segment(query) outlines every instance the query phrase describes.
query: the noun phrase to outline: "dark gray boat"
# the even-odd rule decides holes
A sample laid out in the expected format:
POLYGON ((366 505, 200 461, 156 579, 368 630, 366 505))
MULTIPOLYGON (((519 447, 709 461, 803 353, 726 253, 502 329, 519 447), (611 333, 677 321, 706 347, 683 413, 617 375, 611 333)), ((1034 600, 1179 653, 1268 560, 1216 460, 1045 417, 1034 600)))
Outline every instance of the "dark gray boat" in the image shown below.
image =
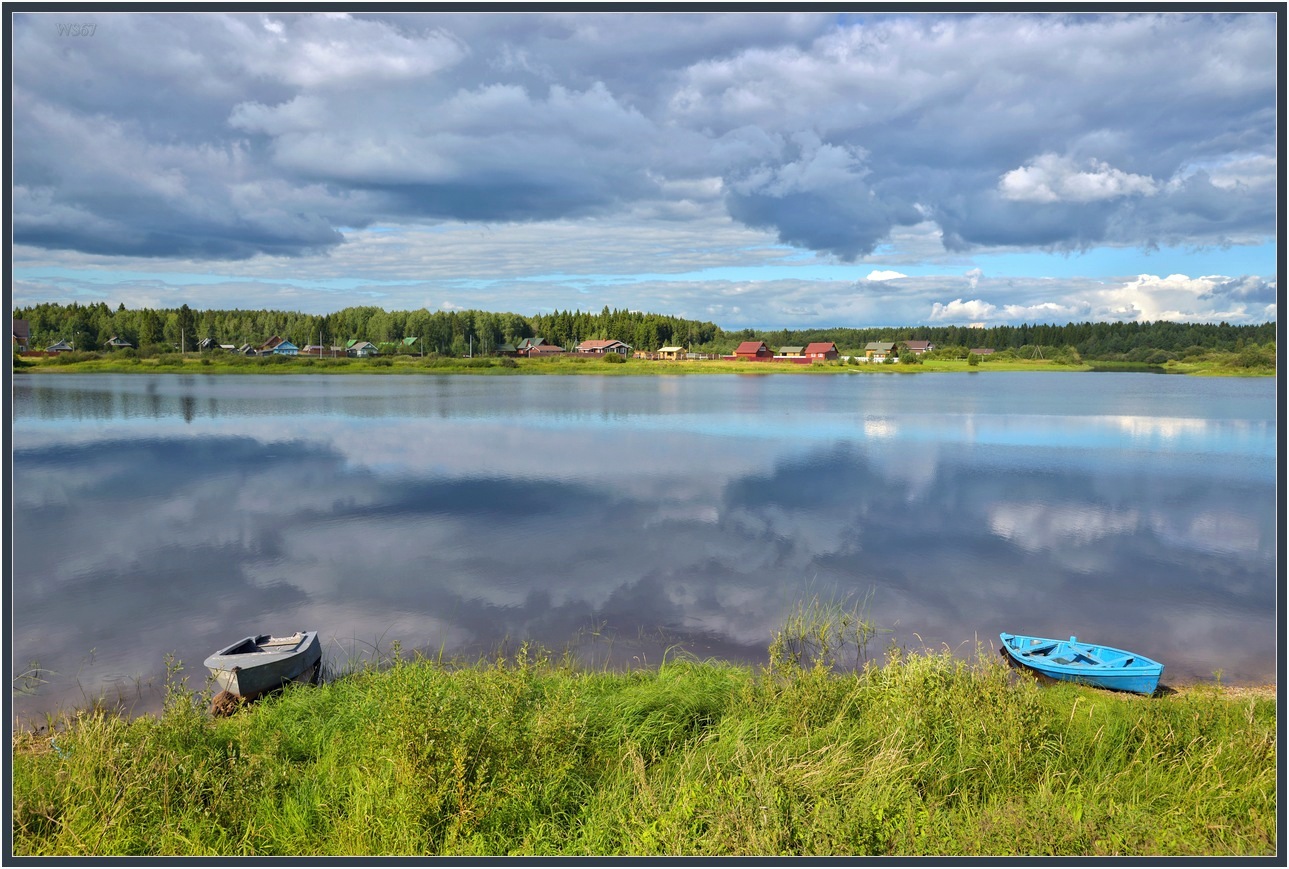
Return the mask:
POLYGON ((321 658, 321 647, 316 631, 298 631, 291 635, 278 637, 265 635, 247 637, 209 656, 203 664, 210 669, 219 687, 237 696, 252 698, 293 681, 316 682, 321 658))

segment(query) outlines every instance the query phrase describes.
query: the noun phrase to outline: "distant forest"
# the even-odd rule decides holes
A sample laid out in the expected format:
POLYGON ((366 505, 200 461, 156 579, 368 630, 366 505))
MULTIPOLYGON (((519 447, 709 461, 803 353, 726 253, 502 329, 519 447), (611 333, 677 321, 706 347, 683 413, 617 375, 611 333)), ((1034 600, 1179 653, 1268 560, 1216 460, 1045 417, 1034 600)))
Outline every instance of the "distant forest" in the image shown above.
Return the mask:
POLYGON ((469 351, 485 355, 500 345, 538 336, 568 349, 587 339, 618 339, 639 350, 657 350, 660 346, 681 345, 695 352, 728 353, 744 340, 764 340, 771 349, 820 341, 833 341, 844 355, 862 350, 869 341, 931 340, 942 354, 965 354, 968 349, 981 348, 1052 357, 1159 362, 1215 352, 1241 352, 1247 348, 1275 355, 1276 323, 1245 325, 1167 322, 1096 322, 983 327, 929 326, 727 331, 713 323, 657 314, 605 308, 600 312, 562 311, 531 316, 480 311, 388 311, 372 306, 350 307, 324 316, 271 310, 233 310, 177 308, 127 310, 124 305, 47 303, 14 310, 13 317, 29 321, 32 349, 41 349, 63 339, 82 351, 102 350, 114 335, 145 352, 183 346, 191 351, 204 339, 240 346, 246 342, 257 346, 276 335, 304 348, 307 344, 341 345, 353 338, 381 345, 418 337, 416 352, 458 356, 469 351))

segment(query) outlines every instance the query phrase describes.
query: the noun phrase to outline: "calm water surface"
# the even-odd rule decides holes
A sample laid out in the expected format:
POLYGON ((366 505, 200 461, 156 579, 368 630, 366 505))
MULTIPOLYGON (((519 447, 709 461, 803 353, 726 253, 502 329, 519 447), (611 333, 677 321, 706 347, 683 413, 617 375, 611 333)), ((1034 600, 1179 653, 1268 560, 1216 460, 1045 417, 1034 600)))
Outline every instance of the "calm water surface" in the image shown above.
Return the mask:
POLYGON ((988 372, 984 374, 632 377, 17 375, 13 392, 13 675, 37 663, 45 683, 12 696, 15 716, 37 715, 107 693, 145 710, 157 706, 168 652, 180 660, 193 688, 204 684, 203 657, 246 633, 318 628, 333 662, 391 645, 474 655, 526 638, 602 661, 651 663, 675 642, 698 655, 758 663, 792 605, 811 596, 862 600, 884 633, 871 653, 890 643, 974 653, 977 641, 993 649, 1000 631, 1069 636, 1128 647, 1166 662, 1165 681, 1273 682, 1276 674, 1276 419, 1274 379, 1213 379, 1134 374, 988 372))

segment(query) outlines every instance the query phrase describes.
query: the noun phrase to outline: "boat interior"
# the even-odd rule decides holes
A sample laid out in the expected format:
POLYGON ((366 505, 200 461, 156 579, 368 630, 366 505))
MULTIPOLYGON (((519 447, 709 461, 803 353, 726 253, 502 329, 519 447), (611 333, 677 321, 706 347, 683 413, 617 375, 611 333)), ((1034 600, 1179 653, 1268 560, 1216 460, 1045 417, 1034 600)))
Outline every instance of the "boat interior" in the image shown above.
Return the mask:
POLYGON ((1133 665, 1136 657, 1106 654, 1107 650, 1095 650, 1090 647, 1080 647, 1064 642, 1047 642, 1033 647, 1019 650, 1020 656, 1032 658, 1039 657, 1060 665, 1108 666, 1125 667, 1133 665))
POLYGON ((247 638, 240 643, 228 649, 224 654, 250 654, 260 652, 279 652, 299 645, 303 637, 303 633, 298 632, 290 636, 276 637, 265 635, 247 638))

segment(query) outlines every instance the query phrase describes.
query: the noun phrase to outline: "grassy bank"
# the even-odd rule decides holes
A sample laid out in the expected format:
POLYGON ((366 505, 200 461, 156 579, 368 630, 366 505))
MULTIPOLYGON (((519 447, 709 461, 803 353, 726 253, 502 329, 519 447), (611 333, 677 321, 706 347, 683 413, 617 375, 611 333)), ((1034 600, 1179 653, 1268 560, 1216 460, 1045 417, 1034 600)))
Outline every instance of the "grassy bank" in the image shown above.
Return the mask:
POLYGON ((50 732, 18 732, 13 739, 13 848, 16 855, 1274 855, 1276 851, 1276 709, 1274 692, 1197 687, 1147 699, 1066 685, 1042 687, 987 653, 970 662, 942 653, 889 653, 883 662, 842 674, 792 653, 779 637, 763 670, 675 657, 656 669, 594 673, 528 650, 469 666, 398 657, 390 666, 365 668, 317 688, 297 687, 220 720, 208 717, 204 698, 171 688, 163 716, 129 721, 100 712, 79 714, 50 732))
POLYGON ((290 357, 286 356, 251 358, 225 354, 167 354, 149 359, 115 353, 79 353, 53 357, 36 357, 16 359, 13 370, 34 373, 97 373, 288 374, 392 374, 551 375, 587 374, 620 376, 714 374, 915 374, 921 372, 1059 371, 1125 370, 1217 376, 1274 376, 1275 368, 1243 368, 1217 362, 1170 362, 1160 365, 1100 362, 1071 364, 1041 359, 997 358, 973 364, 964 359, 934 359, 915 364, 886 364, 830 362, 806 365, 787 362, 758 362, 715 360, 687 361, 612 360, 581 356, 541 358, 467 358, 395 356, 363 359, 290 357))

